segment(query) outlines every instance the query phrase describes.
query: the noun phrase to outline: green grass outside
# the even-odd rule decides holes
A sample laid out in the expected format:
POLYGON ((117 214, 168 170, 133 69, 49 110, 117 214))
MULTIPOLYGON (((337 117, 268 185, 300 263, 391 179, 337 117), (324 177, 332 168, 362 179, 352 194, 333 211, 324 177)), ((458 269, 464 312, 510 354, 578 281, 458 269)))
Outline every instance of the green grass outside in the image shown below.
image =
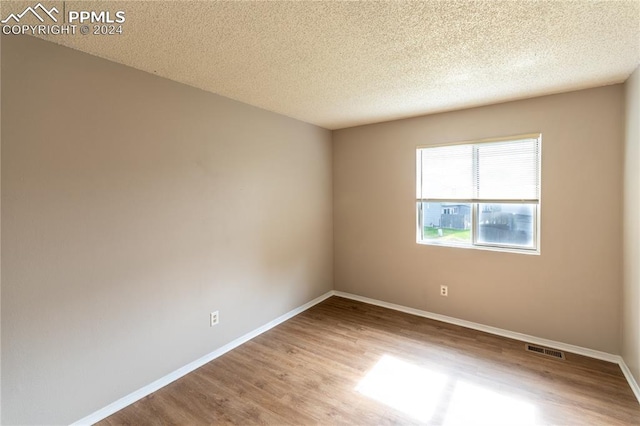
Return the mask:
POLYGON ((431 227, 424 227, 424 238, 427 239, 448 240, 451 241, 463 241, 468 242, 471 238, 471 230, 463 230, 442 228, 443 236, 441 237, 439 236, 438 231, 439 228, 431 227))

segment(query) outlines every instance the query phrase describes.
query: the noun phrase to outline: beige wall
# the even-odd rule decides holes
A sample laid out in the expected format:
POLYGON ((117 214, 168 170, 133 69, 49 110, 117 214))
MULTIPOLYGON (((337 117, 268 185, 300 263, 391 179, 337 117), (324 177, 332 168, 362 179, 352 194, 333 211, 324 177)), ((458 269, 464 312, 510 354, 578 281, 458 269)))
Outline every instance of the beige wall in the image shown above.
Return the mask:
POLYGON ((34 38, 2 36, 2 423, 69 424, 332 289, 332 215, 331 132, 34 38), (209 328, 209 311, 220 310, 221 325, 209 328))
POLYGON ((339 290, 480 323, 612 353, 620 353, 621 245, 624 94, 622 85, 606 87, 341 130, 334 132, 334 286, 339 290), (415 244, 415 146, 506 136, 534 132, 543 133, 542 164, 541 250, 540 256, 415 244), (440 284, 449 285, 449 297, 438 296, 440 284))
MULTIPOLYGON (((2 163, 1 158, 1 151, 2 153, 1 144, 2 126, 1 121, 2 109, 0 104, 0 423, 1 425, 2 413, 2 394, 1 390, 2 376, 1 372, 2 370, 1 355, 2 357, 2 328, 1 324, 2 312, 1 308, 2 304, 2 297, 1 299, 2 291, 2 276, 1 269, 2 271, 1 260, 2 259, 1 252, 1 248, 2 244, 1 231, 2 227, 1 212, 2 211, 1 204, 1 183, 2 179, 1 166, 2 163)), ((2 81, 1 74, 2 74, 1 57, 0 59, 0 82, 2 81)), ((0 37, 0 54, 1 52, 1 39, 0 37)), ((0 85, 0 100, 2 90, 0 85)))
POLYGON ((622 324, 622 356, 638 383, 640 383, 640 68, 637 68, 625 85, 626 95, 626 134, 624 176, 624 283, 622 297, 622 309, 623 313, 622 324))
POLYGON ((71 423, 334 287, 340 290, 525 333, 622 355, 638 380, 640 364, 639 227, 638 220, 640 153, 639 71, 625 84, 337 131, 333 132, 333 211, 335 244, 332 263, 332 159, 331 132, 46 42, 28 37, 2 37, 2 155, 1 159, 2 271, 2 423, 71 423), (415 146, 528 133, 543 132, 542 232, 540 256, 417 245, 415 241, 415 146), (622 163, 625 167, 625 268, 622 276, 622 163), (208 312, 220 309, 222 324, 209 328, 208 312), (625 89, 627 110, 626 161, 623 157, 625 89), (439 284, 449 284, 449 298, 438 297, 439 284), (620 338, 620 306, 624 308, 620 338))

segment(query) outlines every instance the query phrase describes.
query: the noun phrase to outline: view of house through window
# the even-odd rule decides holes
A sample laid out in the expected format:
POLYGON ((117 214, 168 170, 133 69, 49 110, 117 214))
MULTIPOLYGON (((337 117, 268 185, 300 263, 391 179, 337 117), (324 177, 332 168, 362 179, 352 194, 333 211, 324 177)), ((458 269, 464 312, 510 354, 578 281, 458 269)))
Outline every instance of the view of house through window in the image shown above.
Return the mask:
POLYGON ((540 135, 528 135, 511 139, 431 147, 417 148, 417 215, 419 243, 459 246, 486 246, 512 249, 537 250, 538 246, 540 191, 540 135))

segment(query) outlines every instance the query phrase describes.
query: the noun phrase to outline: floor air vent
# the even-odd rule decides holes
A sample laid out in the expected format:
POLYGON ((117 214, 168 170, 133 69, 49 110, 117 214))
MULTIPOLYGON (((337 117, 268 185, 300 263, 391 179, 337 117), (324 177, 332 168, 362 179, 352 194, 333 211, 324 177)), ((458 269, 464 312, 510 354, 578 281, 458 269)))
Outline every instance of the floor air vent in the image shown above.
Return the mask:
POLYGON ((550 349, 526 343, 525 346, 527 351, 538 353, 556 358, 563 359, 565 359, 565 356, 563 352, 558 350, 550 349))

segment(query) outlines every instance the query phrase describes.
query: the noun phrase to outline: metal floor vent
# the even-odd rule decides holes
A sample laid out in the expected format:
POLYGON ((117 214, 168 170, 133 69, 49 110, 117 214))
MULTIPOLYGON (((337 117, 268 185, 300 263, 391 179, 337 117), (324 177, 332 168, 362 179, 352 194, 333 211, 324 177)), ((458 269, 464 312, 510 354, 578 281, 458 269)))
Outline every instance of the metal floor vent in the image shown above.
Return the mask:
POLYGON ((565 360, 565 356, 563 352, 558 350, 550 349, 539 346, 527 343, 526 342, 525 347, 527 351, 538 353, 556 358, 565 360))

